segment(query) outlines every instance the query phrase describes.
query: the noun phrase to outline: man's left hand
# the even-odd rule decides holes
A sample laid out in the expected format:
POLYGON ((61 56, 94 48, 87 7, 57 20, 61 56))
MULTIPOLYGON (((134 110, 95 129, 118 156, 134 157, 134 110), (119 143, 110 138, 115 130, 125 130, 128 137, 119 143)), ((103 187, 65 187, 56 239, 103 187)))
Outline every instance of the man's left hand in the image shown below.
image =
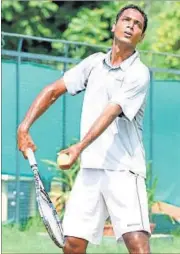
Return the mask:
POLYGON ((69 158, 68 163, 65 164, 60 167, 62 170, 66 170, 71 168, 71 166, 75 163, 79 156, 81 152, 81 148, 79 143, 76 144, 71 146, 67 149, 60 151, 60 154, 64 154, 68 155, 69 158))

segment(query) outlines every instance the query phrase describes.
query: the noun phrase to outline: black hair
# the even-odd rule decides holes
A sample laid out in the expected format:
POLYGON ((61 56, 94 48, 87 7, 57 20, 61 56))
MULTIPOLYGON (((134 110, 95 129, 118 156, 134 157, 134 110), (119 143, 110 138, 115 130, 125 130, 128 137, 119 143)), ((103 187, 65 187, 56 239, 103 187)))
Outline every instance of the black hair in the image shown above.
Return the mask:
POLYGON ((134 9, 140 12, 144 19, 143 33, 145 32, 147 27, 148 21, 147 15, 146 14, 140 7, 136 5, 131 4, 129 5, 128 5, 122 8, 118 13, 116 17, 116 23, 117 23, 120 17, 125 10, 130 9, 134 9))

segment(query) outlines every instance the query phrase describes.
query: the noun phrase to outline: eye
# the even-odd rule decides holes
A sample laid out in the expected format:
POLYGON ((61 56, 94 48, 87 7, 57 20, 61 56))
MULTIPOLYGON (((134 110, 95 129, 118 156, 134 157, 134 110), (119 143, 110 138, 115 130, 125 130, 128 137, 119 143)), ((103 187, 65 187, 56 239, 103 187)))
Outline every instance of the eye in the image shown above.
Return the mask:
POLYGON ((142 25, 139 21, 135 21, 135 23, 142 31, 142 25))
POLYGON ((124 17, 123 20, 128 21, 131 19, 128 17, 124 17))

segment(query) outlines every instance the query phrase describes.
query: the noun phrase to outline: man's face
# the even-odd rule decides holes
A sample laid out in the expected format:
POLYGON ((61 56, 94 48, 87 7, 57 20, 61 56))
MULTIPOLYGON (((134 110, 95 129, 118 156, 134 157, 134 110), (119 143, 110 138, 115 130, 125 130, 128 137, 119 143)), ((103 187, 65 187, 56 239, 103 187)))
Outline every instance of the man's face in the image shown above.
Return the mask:
POLYGON ((124 11, 119 18, 119 19, 116 24, 114 24, 112 28, 112 32, 114 32, 114 36, 119 42, 123 42, 126 43, 135 48, 138 43, 144 38, 143 30, 144 24, 144 18, 140 12, 136 10, 132 9, 128 9, 124 11))

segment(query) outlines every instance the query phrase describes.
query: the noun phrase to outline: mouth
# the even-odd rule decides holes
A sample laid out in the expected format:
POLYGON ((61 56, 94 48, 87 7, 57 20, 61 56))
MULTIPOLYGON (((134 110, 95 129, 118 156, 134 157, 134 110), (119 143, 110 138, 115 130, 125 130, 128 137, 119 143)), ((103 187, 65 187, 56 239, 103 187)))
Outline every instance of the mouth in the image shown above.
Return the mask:
POLYGON ((132 33, 128 31, 125 31, 124 33, 125 37, 129 37, 128 38, 132 37, 132 33))

